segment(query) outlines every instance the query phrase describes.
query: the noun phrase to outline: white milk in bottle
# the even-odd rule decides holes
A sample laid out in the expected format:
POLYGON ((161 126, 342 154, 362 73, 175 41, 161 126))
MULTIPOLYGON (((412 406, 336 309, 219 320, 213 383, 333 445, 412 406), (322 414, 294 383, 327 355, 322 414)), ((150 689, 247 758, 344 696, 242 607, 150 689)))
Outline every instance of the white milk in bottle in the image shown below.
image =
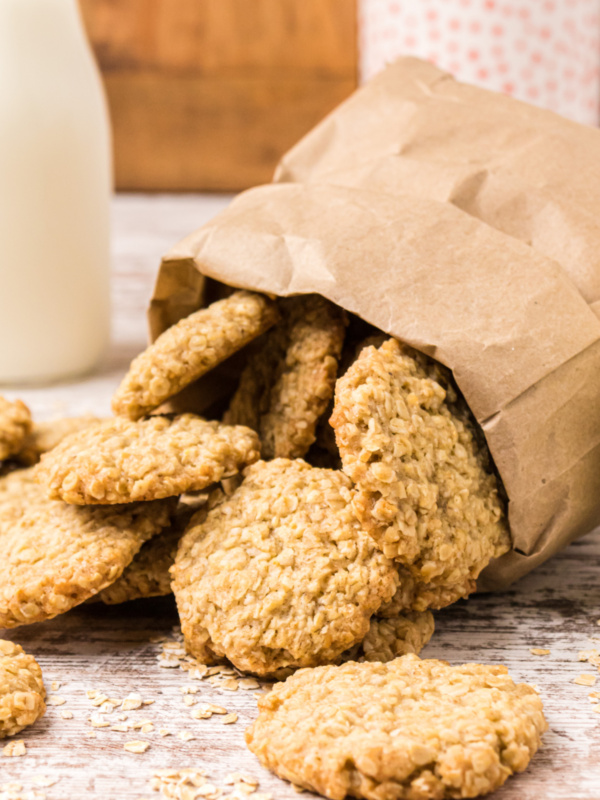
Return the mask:
POLYGON ((110 133, 105 101, 98 73, 82 25, 76 0, 0 0, 0 383, 41 382, 76 376, 94 368, 104 351, 109 333, 109 205, 111 189, 110 133))

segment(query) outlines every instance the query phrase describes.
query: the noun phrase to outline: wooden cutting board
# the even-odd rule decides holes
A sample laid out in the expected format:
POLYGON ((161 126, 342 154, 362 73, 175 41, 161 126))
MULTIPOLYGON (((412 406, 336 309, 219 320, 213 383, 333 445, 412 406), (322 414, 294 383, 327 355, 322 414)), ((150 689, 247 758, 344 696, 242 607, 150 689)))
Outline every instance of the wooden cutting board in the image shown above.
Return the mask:
POLYGON ((134 190, 237 190, 269 180, 279 156, 355 89, 357 70, 356 0, 119 0, 80 0, 84 19, 104 77, 113 125, 117 188, 134 190))

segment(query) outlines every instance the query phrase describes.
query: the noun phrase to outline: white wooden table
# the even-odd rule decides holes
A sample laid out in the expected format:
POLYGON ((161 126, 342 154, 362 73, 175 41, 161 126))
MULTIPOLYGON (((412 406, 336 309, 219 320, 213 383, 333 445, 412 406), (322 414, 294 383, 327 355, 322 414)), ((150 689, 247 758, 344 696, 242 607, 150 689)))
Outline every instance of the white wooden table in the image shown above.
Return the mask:
MULTIPOLYGON (((118 607, 84 606, 56 620, 0 634, 21 643, 42 665, 49 693, 65 699, 64 705, 50 706, 44 719, 18 737, 28 746, 26 756, 15 758, 0 755, 0 799, 24 796, 33 789, 50 800, 89 798, 131 800, 156 796, 147 781, 157 768, 207 767, 216 786, 223 786, 227 773, 244 770, 260 779, 260 790, 282 800, 297 797, 291 787, 263 770, 244 746, 243 731, 256 714, 254 692, 241 689, 233 693, 191 678, 184 670, 160 668, 157 658, 161 648, 149 638, 170 635, 178 617, 171 597, 118 607), (128 713, 127 723, 149 718, 154 724, 154 732, 132 734, 91 727, 89 717, 97 711, 85 693, 90 689, 121 699, 133 692, 154 703, 128 713), (225 726, 218 715, 208 720, 194 720, 180 690, 194 684, 199 690, 193 699, 218 704, 239 715, 237 723, 225 726), (134 739, 149 741, 151 747, 142 755, 124 751, 123 744, 134 739), (34 787, 32 778, 38 774, 60 779, 50 788, 34 787), (22 785, 21 789, 2 794, 2 786, 10 782, 22 785), (190 731, 194 738, 186 742, 176 737, 180 731, 190 731), (158 729, 167 728, 173 735, 161 737, 158 729), (61 683, 57 690, 50 689, 52 680, 61 683), (65 711, 73 713, 70 719, 62 718, 65 711)), ((506 663, 514 678, 538 685, 551 728, 544 738, 545 746, 526 773, 511 780, 492 797, 496 800, 593 800, 600 797, 600 715, 587 697, 594 689, 572 683, 580 673, 598 674, 595 668, 578 661, 578 651, 600 646, 600 531, 581 540, 503 594, 478 596, 436 614, 437 631, 422 655, 460 662, 506 663), (532 656, 530 648, 550 648, 550 656, 532 656)), ((100 372, 81 381, 44 388, 1 389, 6 396, 24 398, 38 419, 81 413, 109 414, 109 399, 130 360, 146 343, 145 311, 161 253, 224 206, 229 198, 216 196, 143 197, 120 196, 114 205, 114 343, 100 372)), ((111 725, 119 723, 116 711, 106 717, 111 725)))

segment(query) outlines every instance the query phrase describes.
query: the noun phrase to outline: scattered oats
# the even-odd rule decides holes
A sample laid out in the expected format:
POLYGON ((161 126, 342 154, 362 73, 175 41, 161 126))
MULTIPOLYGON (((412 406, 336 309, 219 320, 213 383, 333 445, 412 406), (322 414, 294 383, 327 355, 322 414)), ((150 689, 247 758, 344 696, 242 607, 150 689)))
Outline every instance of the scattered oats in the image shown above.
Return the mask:
POLYGON ((239 687, 239 683, 236 679, 232 677, 228 677, 219 684, 219 688, 220 688, 226 691, 237 691, 239 687))
POLYGON ((119 723, 119 724, 112 725, 110 728, 111 731, 120 732, 126 732, 130 729, 128 725, 123 723, 119 723))
POLYGON ((110 726, 110 722, 97 716, 93 716, 89 718, 90 725, 94 728, 104 728, 110 726))
POLYGON ((87 738, 96 738, 97 736, 95 730, 88 730, 90 731, 86 731, 84 735, 87 738))
POLYGON ((572 680, 574 684, 585 686, 594 686, 598 677, 592 674, 581 674, 572 680))
POLYGON ((179 660, 175 659, 160 659, 158 662, 159 667, 164 668, 179 668, 180 664, 179 660))
POLYGON ((164 737, 172 735, 172 734, 169 730, 164 728, 160 728, 158 732, 161 737, 164 737))
POLYGON ((181 693, 185 695, 186 694, 197 694, 198 690, 198 687, 194 686, 185 686, 180 688, 181 693))
POLYGON ((216 666, 215 669, 217 669, 221 675, 225 676, 229 676, 240 675, 239 671, 238 671, 231 667, 225 666, 216 666))
POLYGON ((185 741, 189 741, 195 738, 194 734, 189 731, 183 730, 178 733, 177 736, 180 740, 185 741))
POLYGON ((142 702, 144 706, 151 705, 155 703, 155 700, 151 699, 149 700, 143 700, 142 702))
POLYGON ((212 704, 207 704, 204 708, 214 714, 226 714, 228 713, 227 709, 221 706, 216 705, 212 704))
POLYGON ((98 694, 97 690, 87 690, 86 693, 88 699, 93 700, 98 694))
POLYGON ((212 784, 207 783, 200 787, 199 786, 196 794, 200 797, 217 797, 221 794, 221 790, 212 784))
POLYGON ((121 710, 126 711, 139 709, 143 704, 142 697, 138 694, 132 693, 127 696, 121 703, 121 710))
POLYGON ((530 653, 535 656, 542 656, 549 655, 551 651, 549 650, 551 649, 539 648, 530 648, 530 653))
POLYGON ((206 671, 207 676, 212 676, 216 675, 220 673, 221 669, 219 666, 213 666, 207 668, 207 673, 206 671))
POLYGON ((585 661, 596 667, 600 670, 600 655, 596 649, 589 650, 583 650, 578 653, 578 661, 585 661))
POLYGON ((61 779, 57 777, 38 775, 32 777, 31 780, 32 783, 37 786, 48 787, 55 785, 61 779))
POLYGON ((54 691, 58 691, 61 687, 61 683, 58 681, 52 681, 51 684, 51 690, 54 691))
POLYGON ((203 708, 195 709, 191 713, 192 718, 199 720, 202 719, 208 719, 212 717, 212 712, 203 708))
POLYGON ((259 780, 252 776, 246 773, 234 772, 226 776, 224 783, 227 785, 229 785, 242 782, 250 785, 259 786, 259 780))
POLYGON ((0 785, 0 791, 9 792, 17 792, 21 791, 23 787, 22 784, 13 781, 5 784, 0 785))
POLYGON ((244 678, 239 680, 239 685, 242 689, 249 690, 260 689, 260 684, 253 678, 244 678))
POLYGON ((118 704, 111 701, 107 701, 106 703, 102 704, 99 709, 99 713, 106 714, 111 714, 115 709, 118 704))
POLYGON ((249 795, 254 794, 256 790, 256 786, 247 784, 242 782, 235 784, 234 793, 235 793, 243 797, 249 795))
POLYGON ((185 705, 185 706, 189 707, 193 706, 197 703, 197 699, 192 696, 188 695, 183 696, 183 701, 185 705))
POLYGON ((20 756, 24 756, 27 752, 27 747, 25 746, 25 742, 19 740, 18 742, 10 742, 2 748, 2 755, 15 757, 20 756))
POLYGON ((145 753, 148 749, 150 747, 150 743, 145 741, 139 740, 136 740, 125 743, 123 747, 126 751, 137 754, 145 753))
POLYGON ((68 719, 73 719, 73 712, 65 709, 60 711, 60 715, 63 719, 67 720, 68 719))
POLYGON ((27 750, 24 742, 20 740, 18 741, 13 741, 4 746, 2 752, 4 756, 13 757, 18 757, 26 755, 27 750))
POLYGON ((47 699, 47 704, 53 706, 60 706, 66 704, 66 698, 56 695, 50 695, 47 699))
POLYGON ((226 715, 224 715, 222 720, 223 724, 230 724, 235 723, 238 719, 238 715, 235 713, 230 713, 226 715))
POLYGON ((92 705, 95 707, 99 707, 101 706, 110 699, 106 694, 100 694, 96 693, 92 701, 92 705))
POLYGON ((151 720, 147 719, 144 719, 137 721, 131 725, 131 729, 138 730, 145 726, 149 724, 153 724, 151 720))
POLYGON ((595 704, 592 710, 592 711, 596 713, 600 713, 600 704, 596 705, 595 704))
POLYGON ((140 729, 142 734, 146 734, 150 733, 154 731, 154 724, 150 722, 149 722, 145 724, 140 729))
POLYGON ((207 676, 208 671, 208 667, 205 665, 200 665, 200 666, 190 671, 190 678, 197 680, 201 680, 207 676))

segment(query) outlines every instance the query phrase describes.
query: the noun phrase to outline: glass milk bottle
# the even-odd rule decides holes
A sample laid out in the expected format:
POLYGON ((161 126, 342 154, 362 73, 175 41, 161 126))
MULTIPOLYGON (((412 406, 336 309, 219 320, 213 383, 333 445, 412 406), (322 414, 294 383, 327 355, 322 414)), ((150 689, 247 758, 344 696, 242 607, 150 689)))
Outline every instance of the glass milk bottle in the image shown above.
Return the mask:
POLYGON ((82 24, 76 0, 0 0, 0 384, 49 381, 78 376, 96 366, 107 344, 109 332, 109 204, 112 185, 108 114, 99 76, 82 24))

